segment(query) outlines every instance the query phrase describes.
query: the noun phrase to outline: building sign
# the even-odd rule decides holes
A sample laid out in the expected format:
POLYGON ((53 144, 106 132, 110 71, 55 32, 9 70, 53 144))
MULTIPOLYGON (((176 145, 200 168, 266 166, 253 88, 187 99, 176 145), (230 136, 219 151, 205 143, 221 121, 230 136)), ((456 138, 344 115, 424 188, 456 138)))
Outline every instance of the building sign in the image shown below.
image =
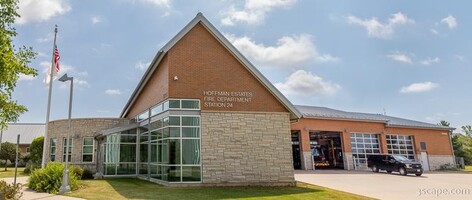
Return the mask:
POLYGON ((237 103, 251 103, 252 101, 253 94, 252 92, 244 91, 216 91, 210 90, 212 91, 203 91, 204 98, 203 101, 203 106, 208 108, 212 107, 217 108, 233 108, 236 102, 237 103))

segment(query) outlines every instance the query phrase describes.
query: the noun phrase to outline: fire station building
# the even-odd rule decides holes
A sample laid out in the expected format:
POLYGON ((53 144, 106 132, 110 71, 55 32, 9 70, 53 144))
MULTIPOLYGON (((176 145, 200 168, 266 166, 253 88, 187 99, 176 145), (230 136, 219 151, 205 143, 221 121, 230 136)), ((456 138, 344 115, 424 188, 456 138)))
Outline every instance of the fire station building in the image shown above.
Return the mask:
POLYGON ((72 164, 88 168, 106 177, 119 176, 135 177, 168 185, 179 184, 222 185, 294 185, 294 169, 311 169, 314 165, 344 169, 361 169, 365 163, 365 155, 380 153, 402 154, 415 159, 425 159, 431 169, 436 169, 438 165, 453 162, 449 133, 449 129, 429 124, 380 115, 343 112, 326 108, 293 105, 200 13, 160 50, 156 55, 123 109, 119 118, 93 118, 73 119, 71 138, 67 141, 67 120, 58 120, 50 122, 46 139, 48 150, 46 160, 63 162, 68 158, 72 164), (68 142, 71 148, 65 147, 68 142))
POLYGON ((410 159, 420 161, 425 171, 439 169, 441 165, 454 164, 453 150, 451 140, 452 128, 379 114, 348 112, 323 107, 307 106, 295 106, 303 114, 301 119, 291 124, 292 144, 294 163, 294 169, 311 169, 315 166, 321 168, 335 168, 351 170, 367 168, 367 154, 389 154, 402 155, 410 159))

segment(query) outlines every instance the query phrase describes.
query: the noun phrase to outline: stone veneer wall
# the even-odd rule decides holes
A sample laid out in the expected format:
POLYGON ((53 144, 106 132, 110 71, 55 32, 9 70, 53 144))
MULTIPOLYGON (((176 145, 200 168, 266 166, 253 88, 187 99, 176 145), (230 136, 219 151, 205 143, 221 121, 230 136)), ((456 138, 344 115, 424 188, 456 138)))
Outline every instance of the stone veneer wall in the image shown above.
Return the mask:
POLYGON ((301 157, 301 161, 302 165, 301 169, 306 170, 312 170, 313 168, 313 162, 311 154, 312 153, 308 151, 308 152, 303 151, 302 153, 303 157, 301 157))
MULTIPOLYGON (((82 162, 82 151, 83 137, 93 137, 95 133, 102 130, 128 124, 130 120, 123 118, 85 118, 81 119, 71 119, 71 131, 70 138, 72 138, 72 154, 70 163, 73 165, 78 165, 82 167, 87 168, 94 172, 98 169, 96 169, 97 156, 96 154, 99 142, 95 141, 94 146, 94 155, 93 162, 89 162, 85 163, 82 162)), ((56 157, 56 161, 62 162, 63 150, 63 144, 64 146, 63 138, 67 138, 68 123, 68 119, 63 119, 49 122, 47 140, 46 138, 47 146, 47 151, 46 162, 50 162, 50 138, 57 138, 56 157)))
POLYGON ((344 152, 343 154, 344 154, 343 156, 344 168, 346 170, 353 170, 355 169, 353 157, 352 153, 348 152, 344 152))
MULTIPOLYGON (((429 164, 430 170, 439 170, 441 165, 450 164, 448 165, 454 166, 454 160, 453 156, 449 155, 428 155, 429 164)), ((418 158, 422 158, 420 156, 420 154, 418 158)))
POLYGON ((216 185, 220 186, 239 185, 259 185, 268 186, 295 185, 292 156, 289 113, 260 113, 238 112, 223 112, 201 111, 201 131, 202 185, 216 185))

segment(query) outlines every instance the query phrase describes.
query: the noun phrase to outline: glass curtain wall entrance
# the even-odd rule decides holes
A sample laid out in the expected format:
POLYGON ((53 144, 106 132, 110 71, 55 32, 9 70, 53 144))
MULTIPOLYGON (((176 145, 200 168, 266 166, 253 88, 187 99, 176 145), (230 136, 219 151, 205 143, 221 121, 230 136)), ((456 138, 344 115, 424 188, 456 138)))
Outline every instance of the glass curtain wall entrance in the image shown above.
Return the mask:
POLYGON ((130 130, 124 131, 106 136, 105 140, 104 149, 104 175, 132 175, 136 174, 136 136, 136 129, 132 129, 130 130))
POLYGON ((105 142, 105 154, 104 171, 105 175, 123 175, 126 173, 129 175, 136 175, 142 178, 148 178, 152 180, 166 182, 201 182, 200 133, 200 105, 199 100, 168 100, 151 108, 147 111, 139 115, 136 120, 139 124, 138 128, 125 132, 117 133, 106 136, 105 142), (127 146, 130 142, 134 148, 127 146), (132 155, 133 158, 127 158, 132 155))

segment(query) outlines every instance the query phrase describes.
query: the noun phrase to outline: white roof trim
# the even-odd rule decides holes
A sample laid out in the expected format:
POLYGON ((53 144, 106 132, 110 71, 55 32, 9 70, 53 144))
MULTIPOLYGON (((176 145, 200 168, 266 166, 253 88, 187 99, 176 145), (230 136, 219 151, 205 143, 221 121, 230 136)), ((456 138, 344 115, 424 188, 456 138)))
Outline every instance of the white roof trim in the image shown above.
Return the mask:
POLYGON ((304 116, 301 118, 310 119, 315 119, 330 120, 347 121, 353 121, 364 122, 381 123, 387 123, 388 120, 384 120, 366 119, 357 119, 353 118, 337 117, 328 117, 310 116, 304 116))
POLYGON ((440 130, 446 130, 451 131, 449 130, 454 130, 457 128, 447 127, 434 127, 420 126, 404 125, 397 124, 395 125, 391 125, 387 123, 386 123, 385 127, 400 128, 408 128, 423 129, 440 130))
POLYGON ((134 91, 130 97, 121 114, 120 113, 120 118, 124 118, 124 117, 128 112, 130 108, 130 105, 133 105, 137 98, 148 81, 161 61, 165 54, 161 49, 156 55, 140 81, 134 91))
POLYGON ((163 55, 168 51, 183 37, 196 25, 201 22, 207 30, 229 50, 239 61, 242 65, 246 67, 251 74, 267 89, 291 113, 291 118, 301 118, 301 114, 288 99, 265 78, 260 71, 241 54, 219 31, 204 17, 202 13, 198 13, 195 18, 191 21, 175 36, 165 45, 162 48, 158 53, 150 66, 151 70, 149 68, 135 90, 132 95, 121 114, 121 118, 125 116, 129 110, 130 106, 133 104, 137 97, 140 93, 142 89, 149 79, 152 73, 158 65, 161 59, 157 59, 161 53, 163 55))

